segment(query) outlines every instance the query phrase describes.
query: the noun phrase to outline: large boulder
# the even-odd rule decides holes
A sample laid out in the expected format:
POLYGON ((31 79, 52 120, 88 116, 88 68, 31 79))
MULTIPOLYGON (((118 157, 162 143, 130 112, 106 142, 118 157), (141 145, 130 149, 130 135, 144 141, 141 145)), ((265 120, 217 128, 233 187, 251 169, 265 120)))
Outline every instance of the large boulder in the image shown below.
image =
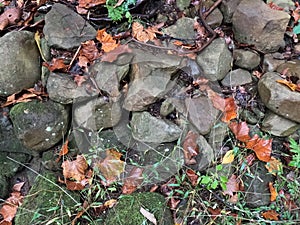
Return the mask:
POLYGON ((285 12, 277 10, 274 10, 269 7, 261 0, 242 0, 233 15, 232 22, 235 39, 241 43, 245 43, 247 44, 254 45, 257 49, 266 53, 271 52, 277 51, 280 47, 284 45, 283 37, 288 23, 290 18, 289 14, 285 12))
POLYGON ((1 56, 0 65, 0 96, 8 96, 12 94, 31 87, 40 79, 40 71, 39 52, 34 39, 34 34, 30 32, 26 31, 12 31, 0 38, 0 58, 1 56))
POLYGON ((292 91, 286 86, 277 82, 277 80, 282 80, 281 76, 277 73, 273 72, 269 72, 264 74, 260 80, 258 84, 258 90, 260 97, 262 101, 269 109, 277 114, 282 116, 286 118, 300 123, 300 93, 292 91))

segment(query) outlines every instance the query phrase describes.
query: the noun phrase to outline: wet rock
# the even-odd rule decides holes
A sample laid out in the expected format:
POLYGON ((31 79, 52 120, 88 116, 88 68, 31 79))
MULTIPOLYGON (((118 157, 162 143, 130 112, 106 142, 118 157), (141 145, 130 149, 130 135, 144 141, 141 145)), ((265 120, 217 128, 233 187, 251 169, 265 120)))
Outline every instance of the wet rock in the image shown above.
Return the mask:
POLYGON ((182 131, 178 126, 171 122, 166 120, 159 119, 151 115, 150 113, 146 112, 134 112, 131 120, 132 134, 135 139, 142 142, 160 143, 167 142, 171 142, 176 140, 179 138, 182 131))
POLYGON ((34 39, 34 34, 30 32, 26 31, 12 31, 0 38, 0 55, 1 59, 0 64, 0 96, 7 96, 25 89, 33 87, 36 82, 40 79, 40 71, 39 52, 34 39))
POLYGON ((47 83, 47 91, 49 95, 49 98, 54 101, 63 104, 69 104, 73 103, 74 100, 78 101, 83 100, 87 98, 93 98, 94 96, 98 96, 98 92, 90 82, 85 82, 80 86, 78 86, 70 76, 66 74, 59 73, 55 73, 51 72, 49 76, 47 83))
POLYGON ((141 207, 153 214, 157 221, 157 224, 164 225, 173 225, 173 219, 170 211, 166 205, 165 197, 160 194, 148 192, 142 193, 135 193, 128 195, 124 196, 118 200, 118 204, 114 208, 110 210, 104 224, 116 224, 120 225, 135 224, 143 224, 147 223, 147 219, 145 217, 140 211, 141 207))
POLYGON ((79 102, 74 103, 73 108, 73 121, 77 126, 94 131, 97 131, 101 129, 108 128, 115 126, 120 120, 122 111, 118 99, 115 101, 104 96, 105 97, 96 97, 92 99, 88 98, 86 102, 79 102))
POLYGON ((212 43, 200 53, 197 58, 197 62, 199 65, 203 70, 204 74, 209 80, 214 81, 223 79, 228 72, 231 68, 232 59, 232 55, 227 46, 224 40, 220 38, 219 38, 215 40, 212 43))
MULTIPOLYGON (((57 215, 54 211, 50 211, 48 210, 56 208, 59 202, 63 202, 63 209, 67 209, 71 211, 76 210, 76 205, 80 203, 80 197, 79 193, 71 192, 60 186, 56 185, 57 179, 57 175, 49 171, 48 171, 41 174, 41 176, 37 176, 36 180, 29 193, 24 199, 22 206, 23 207, 19 207, 17 213, 15 217, 15 224, 19 225, 36 223, 40 224, 45 222, 43 221, 49 221, 54 220, 57 215), (39 216, 37 218, 37 212, 39 216)), ((64 225, 70 222, 70 218, 66 212, 62 213, 58 207, 56 212, 60 214, 59 219, 64 225)))
POLYGON ((245 199, 248 206, 254 208, 268 205, 270 202, 270 197, 269 182, 273 182, 273 179, 272 174, 269 173, 265 167, 265 163, 261 162, 262 161, 257 161, 252 165, 250 169, 251 173, 250 175, 245 174, 243 178, 242 177, 245 187, 246 198, 245 199))
POLYGON ((223 0, 220 6, 220 9, 222 13, 224 18, 224 22, 226 23, 230 23, 232 22, 232 18, 233 14, 235 11, 238 5, 241 1, 242 0, 223 0))
POLYGON ((259 50, 265 52, 265 53, 277 51, 280 47, 284 45, 283 39, 286 28, 290 18, 289 14, 283 11, 273 10, 269 7, 261 0, 254 0, 250 1, 246 0, 242 0, 233 15, 232 22, 235 39, 241 43, 252 44, 259 50))
POLYGON ((262 125, 261 127, 263 131, 270 133, 275 136, 284 137, 288 136, 295 132, 296 130, 300 128, 300 126, 299 124, 280 116, 271 112, 270 112, 268 113, 267 113, 262 123, 262 125))
POLYGON ((266 54, 264 55, 263 66, 263 71, 268 72, 274 72, 279 65, 285 62, 284 60, 275 58, 273 55, 274 54, 266 54))
POLYGON ((66 132, 68 127, 69 121, 69 108, 62 105, 49 100, 50 101, 44 102, 36 101, 20 103, 16 105, 12 108, 10 112, 10 116, 12 120, 15 132, 18 138, 26 148, 37 151, 44 151, 52 147, 60 141, 66 132))
MULTIPOLYGON (((221 25, 223 20, 223 16, 221 12, 218 8, 215 8, 205 19, 206 23, 214 29, 215 28, 221 25)), ((214 2, 215 1, 209 0, 207 1, 203 1, 203 8, 204 6, 207 10, 208 9, 213 6, 214 2)))
POLYGON ((172 38, 185 39, 194 39, 196 38, 196 34, 194 30, 194 19, 192 19, 187 17, 183 17, 179 19, 178 19, 176 23, 175 24, 168 27, 163 30, 163 33, 172 37, 172 38))
POLYGON ((300 93, 291 91, 289 88, 284 85, 278 83, 276 80, 280 80, 282 79, 278 73, 273 72, 269 72, 264 74, 260 80, 258 84, 258 90, 260 97, 262 101, 266 106, 268 108, 272 111, 279 115, 296 122, 300 123, 300 113, 299 115, 300 107, 300 93))
POLYGON ((78 47, 81 43, 85 41, 94 39, 96 36, 96 30, 84 19, 77 13, 63 4, 57 3, 53 5, 51 10, 46 14, 45 19, 45 25, 43 31, 50 47, 60 48, 65 49, 70 49, 78 47))
POLYGON ((187 98, 185 101, 186 108, 188 109, 188 116, 189 120, 197 129, 201 135, 205 135, 208 134, 215 123, 219 114, 219 111, 213 106, 212 102, 208 97, 204 96, 201 96, 197 98, 187 98))
POLYGON ((285 63, 279 64, 275 71, 282 74, 284 72, 286 76, 290 77, 292 76, 296 77, 300 79, 300 60, 292 60, 294 61, 289 61, 285 63))
POLYGON ((237 69, 228 73, 221 82, 222 84, 223 85, 227 87, 233 87, 247 84, 252 82, 252 78, 250 73, 246 70, 242 69, 237 69))
POLYGON ((111 97, 118 97, 120 94, 119 90, 120 88, 120 81, 125 77, 129 70, 129 65, 118 66, 118 65, 112 63, 102 62, 96 62, 90 69, 90 73, 94 78, 100 90, 105 92, 111 97))
POLYGON ((249 70, 251 70, 258 66, 260 63, 260 56, 256 53, 252 51, 240 49, 237 49, 233 51, 233 54, 234 64, 239 67, 249 70))

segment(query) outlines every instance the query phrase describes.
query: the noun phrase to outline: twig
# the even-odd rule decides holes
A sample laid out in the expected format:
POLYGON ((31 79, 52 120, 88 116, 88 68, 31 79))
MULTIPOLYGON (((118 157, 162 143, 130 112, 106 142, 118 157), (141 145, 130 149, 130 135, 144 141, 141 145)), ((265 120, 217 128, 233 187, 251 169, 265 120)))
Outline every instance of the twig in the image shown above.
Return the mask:
POLYGON ((203 18, 206 19, 209 14, 223 1, 221 0, 219 0, 215 2, 209 9, 209 10, 203 13, 203 18))

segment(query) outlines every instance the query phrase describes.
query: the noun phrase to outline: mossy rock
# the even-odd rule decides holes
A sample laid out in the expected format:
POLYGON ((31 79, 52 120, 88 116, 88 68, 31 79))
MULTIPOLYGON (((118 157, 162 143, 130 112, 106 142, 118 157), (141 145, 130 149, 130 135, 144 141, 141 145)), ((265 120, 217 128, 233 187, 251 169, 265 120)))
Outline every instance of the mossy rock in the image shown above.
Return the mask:
POLYGON ((165 199, 162 195, 157 193, 146 192, 144 193, 135 193, 128 195, 122 196, 119 200, 117 205, 109 212, 104 224, 107 225, 148 225, 152 224, 140 211, 141 207, 153 214, 157 221, 159 225, 173 225, 174 223, 171 214, 170 210, 167 208, 165 199))
POLYGON ((65 190, 65 188, 59 188, 55 183, 57 179, 54 173, 50 172, 46 172, 42 176, 38 176, 28 195, 24 199, 23 203, 18 209, 15 219, 15 225, 34 224, 48 224, 49 220, 54 222, 50 224, 71 224, 71 220, 66 212, 74 212, 75 204, 78 203, 80 198, 79 194, 65 190))

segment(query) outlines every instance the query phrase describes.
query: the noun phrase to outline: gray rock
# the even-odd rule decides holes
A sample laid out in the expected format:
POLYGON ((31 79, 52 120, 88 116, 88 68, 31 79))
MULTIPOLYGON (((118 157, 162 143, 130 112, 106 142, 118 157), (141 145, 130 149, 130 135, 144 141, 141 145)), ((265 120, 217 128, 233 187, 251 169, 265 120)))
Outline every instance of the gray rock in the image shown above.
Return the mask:
POLYGON ((122 113, 120 105, 118 99, 115 101, 111 101, 113 100, 106 97, 95 97, 93 98, 88 98, 86 102, 82 102, 74 103, 73 108, 73 121, 77 126, 94 131, 97 131, 101 129, 108 128, 115 126, 119 122, 122 113))
POLYGON ((30 32, 26 31, 12 31, 0 38, 0 55, 1 59, 0 64, 0 96, 8 96, 12 94, 31 87, 40 79, 40 69, 39 52, 34 39, 34 34, 30 32))
POLYGON ((43 31, 50 47, 60 48, 65 49, 70 49, 78 47, 82 42, 96 38, 96 30, 85 20, 77 13, 73 10, 62 4, 57 3, 53 5, 51 10, 46 14, 45 21, 45 25, 43 31))
POLYGON ((207 141, 201 134, 197 139, 197 143, 199 147, 199 155, 196 157, 200 159, 198 160, 197 161, 198 166, 197 170, 202 171, 206 170, 213 162, 215 159, 214 151, 213 149, 207 141))
POLYGON ((238 6, 233 16, 232 20, 234 35, 236 40, 242 43, 251 44, 255 45, 257 49, 266 53, 270 52, 274 52, 278 50, 284 44, 283 39, 286 28, 290 18, 289 14, 283 11, 273 10, 269 7, 261 0, 254 0, 250 1, 246 0, 242 0, 238 6))
POLYGON ((249 70, 251 70, 258 66, 260 63, 260 56, 256 53, 252 51, 240 49, 235 49, 233 52, 233 54, 234 64, 239 67, 249 70))
POLYGON ((196 34, 194 30, 194 19, 189 18, 185 17, 181 17, 183 18, 178 19, 175 24, 168 27, 163 30, 163 33, 172 37, 172 38, 185 39, 194 39, 196 38, 196 34))
POLYGON ((69 121, 69 108, 62 105, 49 100, 46 102, 34 101, 16 104, 10 111, 10 116, 12 120, 15 132, 18 138, 26 148, 37 151, 44 151, 52 147, 60 141, 66 132, 68 127, 69 121))
POLYGON ((224 22, 226 23, 230 23, 232 22, 232 18, 233 14, 235 11, 238 5, 241 1, 242 0, 223 0, 220 6, 220 11, 221 9, 224 18, 224 22))
POLYGON ((291 0, 267 0, 267 3, 271 3, 271 2, 282 8, 287 12, 289 12, 289 10, 291 10, 295 9, 295 3, 291 0))
POLYGON ((58 102, 62 104, 72 104, 75 99, 78 103, 78 101, 94 97, 99 95, 98 91, 94 88, 90 88, 94 85, 89 82, 85 82, 80 86, 77 85, 71 77, 67 74, 58 73, 54 73, 52 72, 49 76, 47 83, 47 90, 50 99, 56 102, 58 102))
POLYGON ((286 76, 294 76, 300 79, 300 60, 292 60, 294 61, 289 61, 285 63, 278 65, 275 71, 282 74, 284 72, 286 76))
POLYGON ((185 101, 186 107, 188 110, 188 116, 190 123, 192 123, 197 129, 201 135, 204 135, 208 134, 215 123, 219 114, 219 111, 213 106, 212 102, 208 97, 204 96, 201 96, 197 98, 187 98, 185 101))
POLYGON ((233 87, 247 84, 252 82, 252 78, 250 73, 246 70, 242 69, 237 69, 228 73, 221 82, 222 84, 223 85, 227 87, 233 87))
POLYGON ((134 225, 143 224, 150 224, 145 217, 140 211, 141 207, 153 214, 157 221, 157 224, 164 225, 170 225, 174 224, 172 216, 170 211, 166 205, 165 197, 160 194, 152 192, 146 192, 142 193, 134 193, 129 195, 125 195, 117 201, 118 203, 115 208, 110 210, 104 223, 108 225, 112 224, 125 225, 130 224, 134 225))
POLYGON ((191 0, 176 0, 176 5, 180 10, 184 10, 186 8, 190 5, 191 0))
POLYGON ((169 114, 175 110, 175 107, 170 100, 166 99, 166 100, 162 102, 162 104, 160 108, 160 115, 165 116, 169 115, 169 114))
POLYGON ((228 128, 227 124, 222 122, 218 121, 212 128, 209 134, 208 141, 209 145, 213 148, 215 157, 219 159, 222 155, 223 142, 225 138, 228 134, 228 128))
POLYGON ((171 142, 177 140, 180 136, 182 131, 178 126, 171 122, 166 120, 159 119, 151 115, 150 113, 146 112, 134 112, 131 120, 132 134, 135 139, 142 142, 158 143, 171 142))
POLYGON ((293 121, 300 123, 300 113, 299 115, 300 107, 300 93, 291 91, 288 87, 275 81, 282 79, 278 73, 273 72, 269 72, 264 74, 260 80, 258 84, 258 90, 260 97, 262 101, 266 106, 268 108, 275 113, 293 121))
MULTIPOLYGON (((217 8, 215 8, 205 19, 206 23, 211 27, 214 29, 215 28, 221 25, 223 20, 223 16, 221 11, 217 8)), ((215 1, 209 0, 205 1, 203 1, 203 8, 204 6, 207 10, 208 9, 213 6, 214 2, 215 1)))
POLYGON ((286 137, 290 135, 300 128, 300 126, 299 124, 280 116, 274 113, 270 112, 268 113, 267 113, 262 123, 261 129, 266 132, 270 133, 275 136, 284 137, 286 137))
POLYGON ((197 62, 199 65, 203 70, 204 74, 209 80, 214 81, 223 79, 227 73, 231 68, 232 59, 232 55, 230 51, 228 49, 226 44, 224 40, 220 38, 219 38, 215 40, 197 56, 197 62))
POLYGON ((285 62, 285 60, 278 59, 273 56, 273 54, 266 54, 264 55, 263 66, 263 71, 267 72, 271 72, 275 71, 277 67, 281 64, 285 62))

